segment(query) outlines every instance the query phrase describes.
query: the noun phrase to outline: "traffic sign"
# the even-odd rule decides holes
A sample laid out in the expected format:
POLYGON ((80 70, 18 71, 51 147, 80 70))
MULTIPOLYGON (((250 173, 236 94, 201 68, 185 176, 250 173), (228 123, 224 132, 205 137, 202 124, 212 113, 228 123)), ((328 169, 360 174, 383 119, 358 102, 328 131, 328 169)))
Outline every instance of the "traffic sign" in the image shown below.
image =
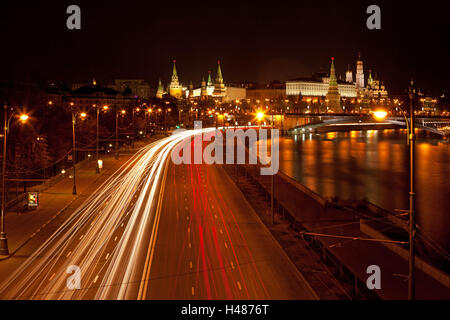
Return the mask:
POLYGON ((38 197, 38 192, 28 192, 28 202, 27 200, 28 207, 32 207, 37 208, 39 204, 38 197))

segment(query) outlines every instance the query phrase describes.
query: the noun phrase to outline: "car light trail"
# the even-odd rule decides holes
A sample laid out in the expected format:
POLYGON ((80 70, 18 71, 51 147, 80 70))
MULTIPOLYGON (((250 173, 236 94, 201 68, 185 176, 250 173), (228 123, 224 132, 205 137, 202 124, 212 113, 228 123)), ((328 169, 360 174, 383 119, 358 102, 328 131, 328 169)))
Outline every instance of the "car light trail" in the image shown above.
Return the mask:
POLYGON ((145 296, 145 283, 148 279, 154 247, 154 240, 158 231, 157 224, 160 212, 159 201, 165 182, 165 169, 175 146, 190 136, 215 130, 214 128, 185 131, 150 144, 140 150, 95 191, 21 266, 4 281, 0 287, 0 298, 5 299, 134 299, 145 296), (71 275, 65 272, 70 265, 75 265, 81 268, 81 290, 71 290, 66 287, 66 281, 71 275))

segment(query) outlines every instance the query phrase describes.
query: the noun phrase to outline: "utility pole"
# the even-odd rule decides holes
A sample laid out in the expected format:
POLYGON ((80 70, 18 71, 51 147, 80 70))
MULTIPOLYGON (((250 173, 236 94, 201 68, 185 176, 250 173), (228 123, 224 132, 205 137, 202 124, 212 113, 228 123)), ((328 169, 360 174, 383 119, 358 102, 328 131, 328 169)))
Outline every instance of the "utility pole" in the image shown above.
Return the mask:
POLYGON ((97 106, 96 115, 96 174, 98 174, 100 173, 99 162, 99 106, 97 106))
POLYGON ((118 142, 118 113, 117 104, 115 107, 116 114, 116 118, 115 135, 115 159, 117 160, 119 159, 118 142))
POLYGON ((167 136, 167 104, 168 106, 167 102, 166 105, 164 109, 164 128, 165 136, 167 136))
POLYGON ((135 109, 133 106, 132 111, 132 126, 133 130, 132 141, 132 149, 134 149, 135 135, 136 130, 135 129, 135 109))
MULTIPOLYGON (((271 211, 272 225, 276 224, 275 223, 274 210, 274 174, 272 171, 271 180, 271 211)), ((274 123, 273 106, 271 106, 271 150, 273 150, 274 149, 272 144, 274 143, 273 133, 274 129, 274 123)), ((271 166, 273 167, 274 156, 275 155, 271 154, 271 162, 272 160, 271 166)))
POLYGON ((150 109, 144 109, 144 138, 148 137, 147 136, 147 113, 149 112, 148 110, 150 109))
POLYGON ((5 201, 6 200, 5 193, 5 189, 6 161, 7 136, 7 105, 5 101, 4 106, 4 134, 3 148, 2 171, 2 194, 1 215, 1 219, 0 242, 0 255, 8 255, 9 253, 7 239, 5 229, 4 219, 6 206, 5 201))
POLYGON ((415 140, 414 109, 414 103, 415 91, 413 86, 415 82, 411 81, 409 88, 410 110, 410 130, 409 134, 410 156, 410 188, 409 197, 410 201, 409 218, 409 265, 408 288, 408 300, 415 300, 415 253, 414 249, 415 227, 415 193, 414 182, 415 160, 415 140))

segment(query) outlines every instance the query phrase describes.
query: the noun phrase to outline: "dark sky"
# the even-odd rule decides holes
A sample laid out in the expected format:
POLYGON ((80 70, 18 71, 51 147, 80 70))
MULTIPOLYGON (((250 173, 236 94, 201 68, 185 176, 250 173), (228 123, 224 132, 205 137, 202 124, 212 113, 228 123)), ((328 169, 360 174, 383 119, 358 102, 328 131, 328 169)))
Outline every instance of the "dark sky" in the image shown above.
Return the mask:
POLYGON ((391 92, 399 91, 406 87, 409 79, 413 76, 420 87, 439 92, 450 87, 449 47, 450 7, 446 1, 327 1, 323 0, 293 1, 226 1, 211 0, 207 2, 191 0, 181 1, 160 0, 156 1, 81 1, 77 0, 39 1, 16 1, 2 0, 0 16, 0 80, 85 80, 93 78, 102 81, 118 78, 141 78, 150 81, 152 86, 156 86, 159 76, 167 83, 171 72, 171 60, 176 59, 180 78, 185 84, 191 80, 197 85, 209 69, 215 72, 217 59, 221 59, 225 81, 260 81, 280 80, 309 75, 315 71, 328 70, 330 57, 335 56, 337 72, 343 76, 348 64, 354 65, 357 54, 360 50, 366 69, 375 70, 391 92), (66 29, 66 7, 74 3, 81 7, 82 28, 79 32, 66 29), (371 4, 378 4, 381 8, 382 30, 368 30, 366 26, 366 7, 371 4))

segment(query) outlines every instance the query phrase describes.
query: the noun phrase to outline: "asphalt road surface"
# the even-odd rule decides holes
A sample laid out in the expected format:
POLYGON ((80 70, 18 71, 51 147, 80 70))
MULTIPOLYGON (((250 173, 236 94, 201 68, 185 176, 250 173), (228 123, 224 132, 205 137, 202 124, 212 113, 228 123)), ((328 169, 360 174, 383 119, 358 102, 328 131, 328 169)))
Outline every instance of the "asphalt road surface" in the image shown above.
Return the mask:
POLYGON ((246 200, 221 167, 217 165, 175 165, 170 160, 170 154, 174 147, 197 130, 166 138, 144 147, 83 203, 40 248, 0 285, 0 299, 315 299, 309 286, 259 219, 246 200))

